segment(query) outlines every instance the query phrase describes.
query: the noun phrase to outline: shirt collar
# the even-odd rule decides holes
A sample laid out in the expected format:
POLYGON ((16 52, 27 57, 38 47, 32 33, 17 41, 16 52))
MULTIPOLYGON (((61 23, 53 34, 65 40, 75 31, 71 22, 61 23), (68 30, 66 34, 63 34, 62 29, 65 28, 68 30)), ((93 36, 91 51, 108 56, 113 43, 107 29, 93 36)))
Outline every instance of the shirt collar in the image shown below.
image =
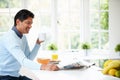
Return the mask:
POLYGON ((15 26, 11 28, 13 29, 12 30, 16 33, 19 38, 22 38, 23 36, 17 29, 15 26))

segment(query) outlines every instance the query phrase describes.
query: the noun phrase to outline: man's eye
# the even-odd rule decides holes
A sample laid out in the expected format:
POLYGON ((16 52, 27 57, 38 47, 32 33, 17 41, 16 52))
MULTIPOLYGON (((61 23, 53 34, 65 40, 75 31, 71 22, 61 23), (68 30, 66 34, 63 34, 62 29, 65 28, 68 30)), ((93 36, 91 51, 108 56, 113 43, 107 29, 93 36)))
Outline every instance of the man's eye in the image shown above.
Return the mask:
POLYGON ((26 22, 26 24, 30 25, 32 23, 30 22, 26 22))

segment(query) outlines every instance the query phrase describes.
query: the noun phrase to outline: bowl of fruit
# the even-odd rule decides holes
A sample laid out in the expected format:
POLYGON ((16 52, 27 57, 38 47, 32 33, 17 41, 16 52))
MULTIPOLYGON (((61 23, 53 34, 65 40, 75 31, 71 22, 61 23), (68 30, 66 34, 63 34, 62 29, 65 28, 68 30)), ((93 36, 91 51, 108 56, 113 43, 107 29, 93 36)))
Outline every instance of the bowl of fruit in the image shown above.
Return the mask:
POLYGON ((46 58, 37 58, 37 62, 41 64, 48 64, 50 61, 50 59, 46 58))
POLYGON ((102 72, 103 74, 112 76, 120 78, 120 60, 108 60, 104 62, 104 66, 102 72))

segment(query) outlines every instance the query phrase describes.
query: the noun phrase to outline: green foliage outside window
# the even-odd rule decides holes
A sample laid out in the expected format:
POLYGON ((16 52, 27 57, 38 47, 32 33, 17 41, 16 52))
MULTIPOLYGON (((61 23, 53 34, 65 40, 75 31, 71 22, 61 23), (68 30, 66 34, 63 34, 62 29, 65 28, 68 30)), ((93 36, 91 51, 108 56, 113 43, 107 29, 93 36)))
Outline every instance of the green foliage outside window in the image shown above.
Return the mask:
POLYGON ((0 0, 0 8, 8 8, 8 1, 10 0, 0 0))
POLYGON ((103 10, 108 10, 109 9, 108 0, 100 0, 101 4, 100 5, 100 9, 103 10))
POLYGON ((79 45, 79 38, 80 40, 78 33, 71 35, 71 40, 70 38, 71 42, 71 46, 70 44, 71 48, 72 49, 78 49, 79 45))
POLYGON ((21 0, 0 0, 0 8, 10 8, 8 7, 12 8, 16 8, 21 6, 21 0))
POLYGON ((100 24, 101 28, 105 30, 108 30, 109 22, 108 24, 109 15, 108 17, 108 12, 105 12, 101 13, 101 14, 100 18, 101 16, 100 24))
MULTIPOLYGON (((93 13, 91 16, 92 16, 91 19, 91 24, 90 25, 92 30, 96 30, 94 31, 92 31, 91 36, 91 42, 93 46, 93 48, 95 48, 100 49, 98 48, 103 49, 106 44, 108 43, 109 35, 108 28, 109 30, 109 12, 108 11, 109 7, 108 0, 98 0, 99 1, 100 5, 100 7, 95 9, 97 10, 94 12, 93 13)), ((99 3, 97 1, 97 0, 93 0, 91 0, 91 5, 92 4, 94 5, 99 3), (95 1, 97 2, 95 3, 94 3, 94 1, 95 1), (92 2, 93 1, 93 4, 92 2)), ((93 7, 92 8, 93 10, 93 7)))
POLYGON ((9 23, 10 21, 11 23, 10 17, 6 15, 1 15, 0 18, 0 32, 4 32, 8 30, 10 26, 9 23))

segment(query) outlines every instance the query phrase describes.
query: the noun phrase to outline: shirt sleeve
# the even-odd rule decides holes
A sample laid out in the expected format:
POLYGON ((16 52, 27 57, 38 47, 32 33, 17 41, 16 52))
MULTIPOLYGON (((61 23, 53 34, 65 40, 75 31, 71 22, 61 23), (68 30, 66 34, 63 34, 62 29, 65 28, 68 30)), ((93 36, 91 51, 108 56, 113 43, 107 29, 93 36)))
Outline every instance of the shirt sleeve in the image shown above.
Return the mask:
POLYGON ((35 44, 34 48, 32 50, 30 56, 29 54, 29 58, 33 60, 37 54, 40 47, 40 45, 39 44, 35 44))
POLYGON ((32 61, 26 57, 24 53, 21 49, 20 42, 16 39, 13 37, 9 37, 11 38, 6 38, 6 40, 4 40, 5 45, 4 45, 10 54, 14 55, 13 56, 21 65, 31 69, 37 69, 38 70, 39 69, 40 71, 40 67, 41 65, 32 61))
POLYGON ((26 45, 25 52, 26 57, 32 60, 36 57, 37 54, 40 47, 40 45, 39 44, 35 44, 34 48, 30 51, 28 43, 26 38, 25 36, 25 40, 24 40, 26 45))

